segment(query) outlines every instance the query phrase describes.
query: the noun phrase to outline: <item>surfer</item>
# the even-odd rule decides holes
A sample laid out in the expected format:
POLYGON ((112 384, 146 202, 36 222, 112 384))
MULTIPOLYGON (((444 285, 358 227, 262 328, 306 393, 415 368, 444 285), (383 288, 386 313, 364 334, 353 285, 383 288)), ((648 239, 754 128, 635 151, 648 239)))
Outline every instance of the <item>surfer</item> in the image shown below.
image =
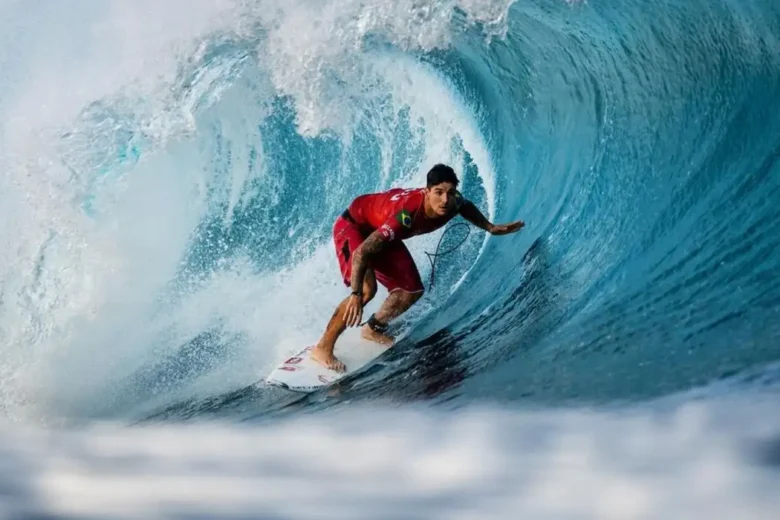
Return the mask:
POLYGON ((427 174, 426 188, 408 189, 395 188, 384 192, 359 196, 350 205, 335 221, 333 235, 343 281, 353 292, 339 304, 332 316, 321 339, 311 351, 311 358, 337 372, 345 371, 345 365, 333 355, 335 343, 346 327, 359 326, 363 316, 363 307, 376 295, 377 281, 387 288, 389 295, 376 313, 371 316, 361 330, 362 338, 382 344, 390 345, 394 342, 387 330, 389 321, 401 315, 420 299, 424 291, 420 275, 408 250, 402 241, 411 237, 432 232, 442 227, 458 214, 474 225, 494 235, 503 235, 516 232, 525 225, 522 221, 499 225, 490 223, 474 204, 463 198, 457 190, 459 181, 453 169, 447 165, 437 164, 427 174))

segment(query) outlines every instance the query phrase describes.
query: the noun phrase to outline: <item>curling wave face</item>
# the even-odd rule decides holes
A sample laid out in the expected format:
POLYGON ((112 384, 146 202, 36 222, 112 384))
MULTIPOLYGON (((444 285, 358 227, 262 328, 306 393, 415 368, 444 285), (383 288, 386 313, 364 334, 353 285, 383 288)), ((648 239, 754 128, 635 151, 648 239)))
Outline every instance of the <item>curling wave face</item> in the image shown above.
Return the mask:
MULTIPOLYGON (((2 454, 2 516, 306 518, 516 518, 775 518, 777 509, 778 387, 780 168, 780 8, 773 0, 672 1, 444 0, 207 1, 82 1, 77 4, 0 2, 0 395, 2 454), (278 360, 316 338, 343 294, 330 235, 331 222, 358 193, 419 184, 435 162, 451 163, 461 175, 464 193, 496 221, 526 220, 522 234, 493 239, 473 231, 459 249, 439 261, 435 283, 403 321, 403 337, 384 362, 340 390, 302 397, 255 384, 278 360)), ((414 239, 408 243, 425 279, 438 234, 414 239)), ((456 229, 444 237, 444 249, 462 239, 456 229)))
MULTIPOLYGON (((770 2, 665 2, 658 4, 599 2, 453 0, 438 2, 266 2, 246 4, 227 1, 198 4, 111 3, 81 12, 50 6, 27 12, 9 3, 5 34, 16 43, 4 56, 2 149, 3 269, 0 273, 3 403, 7 416, 48 421, 52 417, 141 417, 175 403, 208 400, 252 383, 287 353, 316 338, 342 293, 329 236, 332 221, 355 195, 399 185, 420 185, 430 164, 447 161, 461 173, 464 193, 496 221, 524 218, 528 227, 518 236, 490 239, 477 232, 438 266, 436 283, 404 322, 406 333, 393 360, 355 389, 358 396, 469 402, 484 400, 549 402, 631 400, 687 390, 738 374, 755 373, 777 359, 779 294, 777 244, 778 134, 778 7, 770 2)), ((437 234, 409 243, 425 278, 437 234)), ((252 413, 262 415, 268 400, 262 398, 252 413)))

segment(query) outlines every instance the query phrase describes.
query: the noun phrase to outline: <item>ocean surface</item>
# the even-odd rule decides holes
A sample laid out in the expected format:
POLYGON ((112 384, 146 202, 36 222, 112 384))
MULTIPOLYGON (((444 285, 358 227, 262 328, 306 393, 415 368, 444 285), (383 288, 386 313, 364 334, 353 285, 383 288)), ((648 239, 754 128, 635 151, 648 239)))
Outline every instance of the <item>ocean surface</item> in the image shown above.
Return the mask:
MULTIPOLYGON (((780 504, 780 4, 775 0, 437 0, 85 0, 78 2, 0 0, 0 518, 73 519, 489 519, 776 519, 780 504), (423 299, 395 324, 401 338, 387 357, 337 388, 306 395, 264 386, 261 380, 278 362, 318 339, 335 306, 345 295, 330 234, 332 223, 355 196, 394 187, 421 187, 428 169, 440 161, 456 168, 464 192, 493 222, 526 221, 521 233, 497 238, 458 226, 407 242, 428 288, 423 299), (440 241, 449 254, 437 258, 433 281, 428 258, 440 241)), ((374 311, 387 293, 382 289, 367 311, 374 311)))

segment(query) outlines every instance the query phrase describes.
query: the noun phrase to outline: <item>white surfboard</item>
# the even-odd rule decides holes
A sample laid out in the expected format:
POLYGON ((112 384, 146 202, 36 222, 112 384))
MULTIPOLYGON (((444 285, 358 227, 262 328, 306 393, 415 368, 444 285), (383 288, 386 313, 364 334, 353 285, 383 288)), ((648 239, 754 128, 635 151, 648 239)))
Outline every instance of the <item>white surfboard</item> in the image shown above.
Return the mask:
POLYGON ((338 373, 322 365, 311 359, 309 354, 313 346, 308 347, 286 359, 267 376, 266 383, 272 385, 299 392, 311 392, 333 384, 362 368, 375 359, 390 347, 364 340, 358 336, 347 335, 340 338, 334 351, 335 356, 346 365, 346 372, 338 373))

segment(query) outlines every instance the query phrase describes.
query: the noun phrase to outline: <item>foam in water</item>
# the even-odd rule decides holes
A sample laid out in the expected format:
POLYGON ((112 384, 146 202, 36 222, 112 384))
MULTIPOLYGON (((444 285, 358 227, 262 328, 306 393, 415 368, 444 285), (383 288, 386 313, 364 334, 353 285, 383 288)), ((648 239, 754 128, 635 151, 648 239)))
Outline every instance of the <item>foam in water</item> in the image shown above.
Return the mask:
POLYGON ((687 519, 697 518, 762 520, 775 518, 778 506, 778 413, 775 396, 756 396, 748 402, 705 402, 641 410, 589 411, 584 410, 520 412, 471 408, 456 413, 352 409, 326 416, 315 415, 264 426, 203 424, 185 427, 172 425, 126 429, 106 425, 62 433, 20 430, 2 432, 1 487, 6 490, 2 513, 10 517, 48 515, 81 518, 328 518, 388 519, 393 518, 470 519, 563 518, 641 520, 654 518, 687 519), (735 420, 734 407, 748 418, 758 413, 767 419, 763 423, 735 420))
MULTIPOLYGON (((316 307, 288 297, 338 280, 328 236, 290 234, 294 247, 301 250, 295 266, 276 266, 277 274, 259 273, 246 254, 232 251, 195 281, 176 281, 188 268, 181 263, 205 221, 217 219, 225 231, 234 226, 234 216, 253 204, 274 207, 296 179, 273 162, 258 126, 279 110, 274 100, 291 99, 299 135, 311 140, 337 134, 344 157, 318 180, 330 189, 326 218, 332 218, 348 200, 329 178, 345 171, 362 186, 352 194, 399 185, 418 185, 433 162, 464 163, 467 150, 479 174, 490 214, 494 211, 494 169, 469 106, 434 69, 398 52, 447 47, 460 26, 454 10, 467 14, 465 23, 480 23, 487 34, 500 34, 510 2, 445 2, 431 6, 413 3, 261 2, 250 4, 224 1, 192 4, 110 3, 65 10, 54 5, 24 13, 8 3, 7 35, 21 37, 17 53, 3 56, 8 71, 4 99, 2 206, 4 211, 2 292, 3 400, 8 414, 47 416, 54 408, 67 415, 106 413, 114 399, 93 400, 143 367, 175 353, 180 346, 216 326, 225 337, 240 338, 234 358, 214 373, 260 374, 286 353, 279 343, 307 308, 306 338, 316 338, 340 294, 333 282, 316 307), (379 144, 379 171, 348 166, 358 125, 368 128, 379 144), (409 124, 409 136, 419 153, 399 158, 394 135, 399 124, 409 124), (284 307, 256 313, 278 290, 279 280, 286 280, 284 307), (231 305, 215 305, 208 299, 234 285, 235 276, 246 289, 224 297, 231 305), (367 49, 361 42, 376 36, 382 43, 367 49)), ((420 266, 436 237, 428 237, 412 248, 420 266)), ((197 394, 222 390, 237 379, 228 377, 214 387, 201 387, 197 394)))
MULTIPOLYGON (((0 379, 0 406, 9 421, 1 424, 0 516, 314 518, 775 518, 778 507, 777 375, 761 369, 776 354, 776 204, 776 119, 777 12, 771 2, 668 2, 650 9, 640 2, 615 6, 545 0, 517 3, 517 18, 509 19, 510 0, 378 1, 140 1, 85 2, 78 6, 0 1, 0 379), (357 192, 419 182, 430 163, 442 160, 471 171, 466 184, 494 216, 520 209, 537 219, 527 230, 542 235, 525 263, 527 233, 510 242, 470 242, 452 278, 470 281, 469 294, 440 314, 485 310, 444 346, 456 361, 433 370, 457 372, 455 385, 433 397, 434 409, 398 405, 422 398, 413 390, 425 359, 378 390, 372 382, 296 401, 273 417, 259 400, 273 392, 246 388, 282 357, 315 339, 343 293, 328 235, 331 220, 357 192), (588 394, 620 399, 692 384, 750 366, 758 369, 738 385, 712 385, 657 403, 569 410, 480 408, 474 402, 588 394), (178 403, 221 401, 227 391, 246 422, 183 424, 149 422, 178 403), (474 84, 451 81, 447 51, 485 75, 474 84), (502 113, 499 147, 485 139, 483 109, 502 113), (495 260, 480 270, 468 271, 471 261, 488 249, 495 260), (501 208, 497 190, 509 184, 519 191, 501 208), (501 98, 470 100, 467 84, 501 98), (82 428, 38 429, 64 418, 82 428), (483 42, 508 31, 508 39, 488 48, 483 42), (481 290, 499 301, 476 301, 481 290), (141 416, 145 426, 126 426, 141 416)), ((410 243, 419 264, 437 237, 431 236, 410 243)), ((440 301, 416 306, 419 317, 440 301)))
POLYGON ((348 0, 313 3, 294 3, 260 2, 254 13, 265 27, 271 28, 268 38, 261 46, 263 59, 268 61, 274 84, 279 92, 294 96, 299 128, 304 135, 316 134, 325 129, 337 129, 343 126, 353 128, 364 103, 353 103, 373 94, 374 72, 370 57, 363 53, 366 36, 378 35, 403 50, 426 51, 447 46, 453 37, 453 19, 458 8, 466 13, 471 21, 484 24, 486 31, 502 32, 505 28, 507 13, 513 1, 455 0, 431 3, 422 3, 411 0, 397 2, 348 0))

